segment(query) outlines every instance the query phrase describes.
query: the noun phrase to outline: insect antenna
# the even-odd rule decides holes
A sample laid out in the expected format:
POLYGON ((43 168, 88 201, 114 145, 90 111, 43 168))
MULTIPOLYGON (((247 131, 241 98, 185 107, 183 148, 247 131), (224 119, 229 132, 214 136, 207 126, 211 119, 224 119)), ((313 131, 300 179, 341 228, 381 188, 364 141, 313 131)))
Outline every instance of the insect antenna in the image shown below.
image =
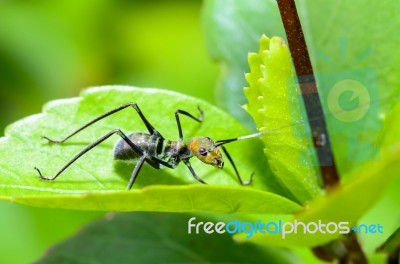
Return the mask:
POLYGON ((219 140, 215 142, 215 146, 218 147, 231 142, 245 139, 259 137, 265 134, 266 133, 261 132, 257 132, 259 133, 256 133, 248 135, 235 138, 227 139, 223 140, 219 140))

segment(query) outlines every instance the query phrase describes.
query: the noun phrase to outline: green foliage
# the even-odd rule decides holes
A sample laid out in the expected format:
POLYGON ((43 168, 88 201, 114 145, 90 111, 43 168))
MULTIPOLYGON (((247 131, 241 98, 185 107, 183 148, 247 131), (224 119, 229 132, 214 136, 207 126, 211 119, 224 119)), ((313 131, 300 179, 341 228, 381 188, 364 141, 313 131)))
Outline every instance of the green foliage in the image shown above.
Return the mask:
POLYGON ((377 250, 378 252, 382 252, 396 254, 400 249, 400 226, 394 233, 390 235, 390 236, 385 242, 385 243, 380 246, 377 250))
MULTIPOLYGON (((98 210, 157 210, 161 211, 202 210, 217 212, 246 212, 257 207, 257 212, 298 212, 301 207, 289 200, 268 192, 279 193, 292 200, 304 202, 314 196, 312 189, 302 187, 296 190, 290 182, 284 190, 279 187, 286 174, 281 174, 279 184, 265 165, 262 149, 255 141, 238 142, 228 146, 243 176, 256 172, 254 187, 239 187, 230 167, 220 171, 199 163, 194 164, 196 171, 213 185, 205 186, 195 184, 186 168, 157 171, 147 167, 142 172, 133 191, 124 191, 133 166, 112 161, 112 138, 90 153, 54 182, 40 182, 32 166, 39 166, 46 175, 52 174, 71 157, 89 143, 117 126, 130 131, 144 128, 129 110, 96 126, 63 145, 47 145, 39 136, 60 137, 81 124, 119 104, 138 99, 144 112, 167 138, 176 138, 176 127, 172 112, 178 107, 196 113, 197 103, 206 111, 206 121, 201 125, 185 120, 185 136, 203 135, 218 139, 245 134, 250 133, 222 112, 201 101, 172 93, 163 93, 158 97, 149 90, 137 90, 133 93, 120 88, 115 92, 84 94, 83 98, 55 102, 46 107, 46 113, 16 123, 7 130, 7 136, 0 139, 0 191, 3 199, 41 206, 98 210), (195 201, 195 207, 187 202, 195 201)), ((195 43, 184 41, 191 39, 199 40, 188 35, 194 27, 183 29, 180 17, 166 13, 164 23, 157 23, 155 18, 163 14, 164 8, 152 9, 150 17, 140 9, 123 7, 118 10, 103 3, 88 2, 77 20, 76 9, 44 4, 51 14, 37 8, 16 3, 14 9, 1 8, 0 43, 1 66, 6 82, 1 91, 16 91, 15 86, 40 87, 35 90, 18 90, 19 104, 11 103, 10 96, 2 96, 2 105, 9 120, 19 118, 10 109, 31 104, 40 105, 40 101, 75 94, 77 90, 54 95, 62 87, 79 87, 100 83, 135 83, 143 86, 176 87, 182 91, 213 102, 210 77, 202 74, 211 65, 203 66, 186 59, 188 54, 201 56, 199 52, 193 52, 195 43), (84 51, 74 51, 73 41, 81 36, 88 36, 81 43, 84 51), (181 52, 171 52, 161 49, 172 43, 168 39, 179 39, 171 48, 181 52), (61 16, 57 9, 68 14, 64 22, 54 23, 61 16), (13 85, 9 72, 14 73, 20 85, 13 85), (100 29, 111 29, 106 35, 96 36, 100 29), (104 18, 96 13, 109 14, 110 9, 113 16, 104 18), (150 31, 147 25, 152 25, 160 31, 150 31), (55 36, 57 45, 48 46, 55 36), (171 17, 177 22, 168 25, 171 17), (174 32, 178 27, 183 32, 174 32), (108 78, 115 73, 117 78, 108 78)), ((325 108, 329 109, 328 94, 334 84, 342 79, 356 80, 374 88, 370 95, 375 107, 368 118, 345 126, 335 120, 335 112, 326 116, 337 164, 343 182, 342 187, 335 192, 311 202, 303 213, 294 217, 308 222, 318 218, 333 219, 341 217, 356 221, 377 201, 379 206, 363 217, 362 221, 397 221, 399 195, 395 186, 391 186, 393 194, 380 201, 379 197, 388 185, 399 183, 397 164, 399 137, 398 109, 390 112, 399 101, 393 96, 398 94, 400 85, 398 46, 400 21, 396 15, 398 4, 394 1, 383 2, 358 0, 349 2, 317 1, 296 1, 325 108)), ((284 36, 276 1, 259 0, 241 1, 205 1, 203 20, 209 52, 223 66, 217 99, 231 113, 252 128, 254 127, 247 114, 237 106, 246 103, 241 88, 246 85, 242 74, 248 71, 247 52, 256 50, 260 34, 284 36)), ((317 245, 335 237, 299 236, 280 241, 269 236, 253 238, 263 244, 290 246, 317 245)), ((77 253, 82 237, 78 237, 65 248, 55 250, 49 259, 73 258, 71 252, 77 253)), ((96 230, 93 243, 101 239, 98 235, 124 222, 110 220, 96 230)), ((134 222, 133 218, 127 217, 119 235, 130 227, 142 227, 146 220, 134 222)), ((219 252, 243 250, 226 238, 219 252)), ((201 240, 202 250, 214 249, 212 240, 201 240)), ((348 94, 342 99, 351 105, 357 101, 348 94)), ((377 242, 376 238, 364 237, 363 245, 377 242)), ((158 239, 149 240, 151 244, 157 244, 165 235, 160 231, 158 239)), ((165 239, 163 246, 176 245, 175 240, 165 239)), ((174 227, 178 222, 161 218, 174 227)), ((109 245, 110 237, 108 232, 103 245, 109 245)), ((117 251, 118 247, 113 244, 109 251, 117 251)), ((279 251, 283 260, 287 251, 279 251)), ((144 215, 145 219, 159 215, 144 215)), ((250 251, 262 259, 258 252, 250 251)), ((269 155, 279 157, 279 152, 269 155)), ((167 225, 159 230, 169 230, 167 225)), ((32 106, 30 112, 37 111, 32 106)))
MULTIPOLYGON (((397 54, 396 46, 400 38, 398 31, 400 21, 395 14, 398 9, 398 4, 392 1, 382 2, 358 0, 350 2, 327 2, 323 0, 311 1, 296 2, 296 4, 316 76, 318 80, 322 103, 324 104, 335 77, 357 80, 370 84, 379 91, 372 100, 376 102, 382 98, 396 94, 396 90, 400 85, 400 76, 396 73, 400 71, 400 56, 394 56, 386 51, 390 50, 397 54), (384 41, 388 37, 392 41, 384 41)), ((218 84, 220 104, 224 105, 227 110, 242 121, 246 120, 251 127, 248 117, 239 112, 236 108, 237 104, 245 104, 245 99, 241 91, 246 84, 245 80, 239 76, 249 71, 247 60, 247 53, 257 51, 259 38, 263 34, 270 36, 285 36, 276 1, 270 0, 229 1, 225 0, 213 1, 205 1, 203 16, 203 23, 206 34, 207 46, 210 56, 221 64, 221 79, 218 84)), ((338 159, 338 167, 350 170, 349 162, 341 155, 338 159)), ((375 130, 369 133, 370 138, 364 140, 372 143, 378 136, 375 130)), ((387 104, 380 106, 384 113, 394 105, 392 101, 387 104)), ((344 151, 338 143, 333 148, 337 151, 344 151)), ((334 140, 339 141, 343 135, 336 133, 334 140)))
MULTIPOLYGON (((204 46, 203 33, 200 26, 200 15, 201 1, 88 1, 72 0, 50 1, 0 1, 0 136, 4 136, 4 129, 8 124, 34 113, 39 113, 44 102, 60 98, 77 96, 82 89, 90 86, 108 84, 128 84, 145 87, 162 87, 214 102, 214 84, 218 69, 207 56, 204 46)), ((90 221, 103 213, 33 207, 0 201, 0 210, 3 216, 0 225, 0 232, 3 238, 0 242, 0 263, 30 263, 45 251, 48 245, 67 237, 83 223, 90 221), (45 219, 58 224, 49 226, 44 225, 45 219)))
MULTIPOLYGON (((354 225, 372 206, 382 195, 388 186, 394 182, 394 179, 400 175, 400 165, 398 161, 400 154, 400 144, 397 144, 382 155, 380 159, 370 163, 364 166, 347 177, 349 179, 339 187, 327 195, 319 198, 309 204, 308 208, 295 216, 294 219, 305 223, 322 221, 322 223, 335 222, 349 222, 350 225, 354 225)), ((330 234, 315 233, 311 235, 300 232, 294 235, 288 235, 284 240, 280 236, 268 235, 261 235, 257 234, 253 236, 252 241, 261 243, 267 245, 294 246, 305 246, 312 247, 326 243, 340 236, 340 233, 330 234)), ((245 237, 240 235, 241 240, 245 237)))
POLYGON ((262 34, 283 36, 284 32, 279 13, 275 0, 237 1, 233 2, 228 0, 208 0, 204 1, 203 16, 203 27, 205 32, 207 48, 212 59, 218 62, 221 68, 220 75, 220 81, 217 85, 217 102, 248 127, 254 130, 254 126, 251 118, 238 108, 237 105, 243 105, 246 100, 241 90, 246 84, 243 73, 248 72, 247 53, 258 49, 258 40, 262 34))
POLYGON ((142 87, 162 87, 188 94, 214 103, 213 90, 218 68, 208 58, 204 47, 203 34, 200 25, 200 15, 201 1, 124 1, 94 1, 62 0, 60 1, 0 1, 0 136, 3 136, 4 127, 10 123, 30 114, 39 112, 44 102, 58 98, 76 96, 82 89, 90 86, 108 84, 131 84, 142 87))
MULTIPOLYGON (((249 63, 251 72, 245 76, 250 85, 244 90, 249 102, 246 109, 254 118, 259 130, 266 133, 263 140, 266 147, 265 152, 271 165, 281 182, 289 181, 291 174, 283 170, 296 171, 298 184, 288 184, 288 189, 292 186, 297 187, 297 191, 292 191, 293 195, 298 195, 301 184, 307 177, 316 175, 311 172, 304 171, 308 168, 300 166, 305 164, 309 166, 313 164, 311 160, 295 158, 306 150, 310 143, 302 137, 306 134, 302 124, 300 106, 291 92, 297 88, 292 84, 293 74, 290 63, 289 52, 281 39, 276 37, 271 39, 263 36, 260 41, 260 50, 258 54, 253 53, 249 54, 249 63), (306 163, 298 164, 298 160, 306 161, 306 163), (290 170, 291 166, 298 166, 298 168, 290 170), (277 164, 284 167, 279 168, 277 164)), ((318 198, 314 198, 303 211, 294 216, 294 220, 305 223, 322 221, 322 223, 335 222, 349 222, 352 226, 363 216, 382 195, 386 189, 400 173, 400 165, 397 160, 400 155, 400 142, 397 136, 399 127, 398 114, 400 108, 396 107, 385 120, 386 126, 383 131, 380 147, 380 156, 374 160, 357 167, 348 175, 342 175, 343 181, 341 185, 329 194, 318 198)), ((292 246, 296 247, 303 246, 314 247, 328 242, 339 237, 340 233, 330 234, 305 234, 301 232, 295 235, 288 235, 284 240, 278 235, 257 234, 252 237, 252 241, 268 245, 292 246)), ((238 239, 245 239, 245 235, 238 235, 238 239)))
POLYGON ((297 88, 294 84, 295 73, 292 68, 289 49, 282 39, 278 37, 268 38, 265 35, 261 37, 259 53, 250 53, 248 57, 250 69, 250 73, 246 74, 246 79, 249 84, 244 90, 248 103, 245 107, 255 120, 258 130, 267 134, 262 137, 265 147, 264 152, 274 173, 278 179, 302 204, 318 196, 320 191, 317 182, 318 174, 316 170, 313 146, 308 133, 306 133, 306 125, 303 121, 297 88))
POLYGON ((176 122, 173 114, 176 109, 184 109, 197 115, 197 106, 201 107, 205 114, 205 121, 201 125, 188 118, 182 118, 183 133, 186 138, 197 136, 209 136, 214 139, 222 139, 232 137, 227 131, 234 131, 239 135, 250 133, 233 119, 223 112, 203 101, 179 94, 161 90, 114 86, 89 89, 82 93, 82 97, 50 102, 44 109, 44 113, 29 117, 10 126, 6 131, 6 136, 0 140, 0 176, 1 199, 14 201, 32 205, 63 208, 89 210, 123 211, 127 210, 170 211, 248 212, 259 213, 290 213, 300 210, 300 206, 285 198, 267 191, 277 191, 266 184, 266 168, 261 159, 256 159, 250 154, 255 152, 257 139, 235 148, 234 143, 230 147, 232 155, 237 161, 239 171, 244 175, 254 172, 256 175, 253 187, 240 187, 233 171, 228 164, 223 171, 194 160, 192 163, 195 170, 209 185, 200 185, 195 183, 188 169, 182 164, 176 169, 155 170, 146 166, 140 173, 133 191, 124 191, 135 164, 113 161, 112 149, 117 136, 112 140, 108 140, 82 157, 53 182, 40 180, 33 167, 38 166, 45 175, 50 176, 59 170, 66 162, 87 145, 113 129, 120 128, 127 133, 131 131, 146 131, 144 125, 133 109, 126 109, 93 125, 75 136, 63 144, 48 144, 40 135, 45 135, 54 139, 60 139, 95 117, 129 101, 136 101, 149 120, 166 138, 172 139, 177 138, 176 122))
MULTIPOLYGON (((36 263, 58 263, 62 262, 77 263, 258 263, 262 262, 285 263, 292 263, 300 261, 295 255, 284 249, 269 248, 248 243, 235 243, 229 234, 207 234, 203 232, 196 234, 194 228, 191 235, 187 232, 187 222, 193 215, 180 214, 142 213, 122 213, 120 214, 111 214, 100 220, 93 223, 86 227, 73 237, 55 246, 43 257, 36 263)), ((202 217, 196 217, 195 222, 208 221, 202 217)))
MULTIPOLYGON (((399 109, 390 110, 399 101, 395 95, 398 86, 398 78, 375 79, 388 68, 378 68, 373 63, 364 42, 363 51, 350 46, 349 40, 339 39, 337 50, 342 52, 342 64, 335 64, 320 51, 313 53, 313 41, 309 42, 312 57, 316 53, 323 62, 332 62, 328 67, 322 63, 316 65, 317 78, 324 107, 329 114, 326 116, 341 177, 343 182, 342 186, 333 192, 310 203, 304 211, 293 218, 299 221, 307 222, 314 221, 347 221, 354 224, 376 203, 390 184, 394 183, 393 179, 400 174, 398 163, 399 150, 398 145, 398 122, 394 117, 399 109), (329 92, 342 79, 356 81, 368 89, 368 102, 362 101, 364 95, 357 92, 340 97, 343 109, 328 112, 332 108, 329 92), (338 116, 350 113, 355 104, 358 110, 369 109, 368 115, 356 122, 338 122, 338 116), (382 91, 378 83, 390 81, 391 85, 390 90, 393 96, 387 96, 388 90, 382 91), (359 69, 348 69, 349 63, 358 62, 357 67, 366 67, 359 69), (372 65, 377 71, 369 69, 372 65), (350 96, 344 103, 346 96, 350 96), (385 117, 389 112, 389 118, 385 117)), ((249 103, 247 109, 252 115, 260 131, 268 131, 272 134, 264 137, 270 164, 280 181, 288 180, 289 173, 279 173, 273 159, 282 160, 281 166, 285 168, 293 166, 297 154, 286 150, 302 139, 304 132, 293 132, 294 128, 290 124, 304 124, 295 110, 298 103, 285 93, 291 89, 277 89, 284 85, 289 86, 292 77, 290 73, 285 79, 280 76, 282 69, 288 69, 280 60, 265 60, 274 54, 272 47, 267 53, 249 54, 249 62, 251 73, 245 76, 251 87, 245 90, 249 103), (287 129, 290 137, 279 149, 279 140, 287 129), (268 85, 270 93, 265 92, 263 85, 268 85), (280 119, 287 123, 279 123, 280 119), (265 68, 265 61, 269 62, 265 68)), ((317 246, 336 238, 340 235, 311 235, 298 234, 283 240, 278 236, 257 234, 253 237, 253 241, 268 245, 293 246, 317 246)), ((305 173, 297 168, 298 180, 306 179, 311 173, 305 173)), ((260 45, 262 50, 271 45, 264 37, 260 45)), ((347 36, 350 40, 359 38, 362 30, 357 30, 357 34, 347 36)), ((324 42, 322 48, 328 43, 330 51, 336 46, 329 42, 324 42)), ((311 10, 317 10, 317 5, 313 4, 307 7, 311 10)), ((305 144, 295 147, 303 153, 305 144)), ((377 15, 370 10, 364 10, 372 16, 377 15)), ((307 161, 300 164, 312 164, 312 159, 307 161)), ((226 20, 220 27, 228 27, 226 20)), ((317 31, 324 28, 320 26, 313 28, 317 31)), ((224 82, 232 84, 234 78, 224 82)), ((243 71, 246 67, 235 65, 243 71)), ((225 59, 229 62, 229 55, 225 55, 225 59)), ((303 16, 305 20, 313 17, 303 16)), ((375 29, 384 25, 375 25, 375 29)), ((391 26, 384 30, 392 30, 391 26)), ((243 239, 243 234, 237 237, 243 239)), ((361 17, 352 17, 356 20, 361 17)), ((260 23, 264 23, 261 17, 260 23)), ((291 192, 296 196, 297 192, 291 192)), ((305 27, 306 32, 310 29, 305 27)))

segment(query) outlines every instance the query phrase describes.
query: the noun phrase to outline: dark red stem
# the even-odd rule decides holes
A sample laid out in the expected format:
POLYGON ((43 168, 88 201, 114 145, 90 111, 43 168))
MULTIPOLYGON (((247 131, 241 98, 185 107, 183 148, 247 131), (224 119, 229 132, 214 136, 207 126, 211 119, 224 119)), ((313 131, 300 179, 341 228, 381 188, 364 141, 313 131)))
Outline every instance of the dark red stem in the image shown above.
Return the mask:
MULTIPOLYGON (((339 176, 336 168, 329 138, 324 118, 316 118, 323 117, 323 112, 321 102, 319 98, 318 91, 313 69, 301 25, 297 12, 294 0, 277 0, 283 24, 285 29, 289 47, 293 61, 309 121, 314 141, 314 146, 316 150, 325 187, 329 190, 339 184, 339 176)), ((331 261, 336 259, 341 263, 366 263, 366 259, 358 242, 355 234, 351 234, 347 238, 334 240, 327 244, 316 247, 312 249, 316 256, 326 261, 331 261), (337 247, 346 249, 339 254, 338 253, 337 247)))
POLYGON ((320 100, 312 66, 304 36, 299 18, 297 12, 294 0, 279 0, 277 1, 288 41, 288 45, 291 53, 301 91, 314 141, 314 146, 316 150, 322 176, 324 182, 325 188, 329 189, 339 184, 339 176, 336 168, 329 137, 320 100))

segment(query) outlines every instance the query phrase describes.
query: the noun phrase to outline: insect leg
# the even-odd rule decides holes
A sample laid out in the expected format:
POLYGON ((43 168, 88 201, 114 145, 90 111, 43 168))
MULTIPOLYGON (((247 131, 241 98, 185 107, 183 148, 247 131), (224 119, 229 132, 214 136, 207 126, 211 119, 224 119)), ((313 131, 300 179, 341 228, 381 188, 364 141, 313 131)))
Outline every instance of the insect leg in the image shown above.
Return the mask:
POLYGON ((84 125, 65 137, 64 139, 60 140, 54 140, 47 137, 43 136, 43 138, 48 140, 51 143, 62 143, 86 128, 102 119, 120 111, 128 107, 132 106, 136 111, 139 115, 145 125, 150 133, 153 134, 155 133, 161 136, 161 135, 150 123, 144 116, 137 104, 134 102, 130 102, 114 109, 106 113, 101 115, 89 122, 84 125))
POLYGON ((87 147, 77 154, 67 163, 52 177, 48 178, 43 176, 40 170, 36 167, 34 169, 38 171, 40 178, 46 180, 54 180, 66 169, 73 163, 83 155, 90 150, 108 138, 114 134, 118 134, 131 148, 140 155, 142 156, 144 155, 143 151, 132 142, 120 129, 116 129, 111 131, 105 135, 89 145, 87 147))
POLYGON ((132 187, 135 181, 138 174, 139 174, 140 170, 142 167, 147 157, 147 155, 145 154, 141 156, 141 157, 138 161, 131 175, 131 177, 127 188, 129 191, 132 187))
POLYGON ((204 182, 201 178, 197 176, 189 161, 190 160, 185 160, 183 161, 190 171, 193 177, 198 181, 203 184, 206 184, 206 182, 204 182))
POLYGON ((162 137, 162 136, 151 124, 143 114, 140 109, 139 106, 135 103, 128 103, 133 107, 139 115, 149 132, 151 134, 156 134, 162 137))
POLYGON ((224 153, 232 165, 234 169, 236 175, 239 181, 242 185, 250 185, 252 182, 252 178, 253 180, 254 173, 251 174, 250 179, 249 181, 245 182, 244 182, 239 173, 233 160, 225 147, 226 146, 221 146, 222 149, 224 153))
POLYGON ((179 116, 179 114, 181 114, 189 117, 193 119, 198 122, 202 122, 203 120, 203 112, 199 106, 198 109, 200 113, 200 114, 199 118, 197 118, 192 115, 186 111, 178 109, 175 112, 175 116, 177 124, 179 136, 180 139, 183 139, 183 135, 180 121, 179 116))
POLYGON ((167 162, 163 160, 156 157, 150 157, 150 160, 147 161, 150 163, 155 163, 163 165, 168 168, 173 169, 176 167, 167 162))

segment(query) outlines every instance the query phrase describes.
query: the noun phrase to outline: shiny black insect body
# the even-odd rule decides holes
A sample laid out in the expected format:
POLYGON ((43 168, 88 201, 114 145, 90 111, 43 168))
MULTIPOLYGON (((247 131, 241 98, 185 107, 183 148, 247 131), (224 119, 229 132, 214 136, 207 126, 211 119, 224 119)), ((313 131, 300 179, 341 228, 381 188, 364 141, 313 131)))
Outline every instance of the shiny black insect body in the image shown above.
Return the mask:
POLYGON ((232 159, 223 144, 242 139, 261 136, 261 133, 241 137, 216 141, 215 142, 208 137, 202 137, 187 139, 183 138, 179 115, 184 115, 198 122, 202 122, 203 118, 203 113, 199 107, 200 116, 197 118, 183 110, 176 110, 175 115, 178 131, 179 139, 175 141, 166 139, 153 127, 143 114, 136 103, 128 103, 110 111, 96 118, 84 125, 61 140, 53 140, 47 137, 43 137, 50 143, 62 143, 86 128, 100 120, 126 108, 131 107, 135 110, 147 128, 148 133, 143 133, 137 132, 127 135, 119 129, 112 130, 88 146, 76 155, 68 162, 52 177, 44 177, 39 169, 35 167, 41 178, 45 180, 54 180, 67 168, 83 155, 96 146, 110 137, 115 134, 119 135, 121 138, 116 144, 114 148, 114 158, 120 160, 136 160, 136 165, 133 171, 127 189, 131 189, 144 163, 147 163, 156 169, 167 167, 172 169, 177 167, 180 162, 183 162, 188 168, 195 179, 199 182, 205 184, 205 182, 196 174, 189 161, 189 159, 195 156, 204 163, 212 165, 217 168, 223 169, 224 164, 223 159, 219 149, 220 147, 232 165, 239 181, 243 185, 251 184, 253 174, 248 182, 243 181, 232 159))

